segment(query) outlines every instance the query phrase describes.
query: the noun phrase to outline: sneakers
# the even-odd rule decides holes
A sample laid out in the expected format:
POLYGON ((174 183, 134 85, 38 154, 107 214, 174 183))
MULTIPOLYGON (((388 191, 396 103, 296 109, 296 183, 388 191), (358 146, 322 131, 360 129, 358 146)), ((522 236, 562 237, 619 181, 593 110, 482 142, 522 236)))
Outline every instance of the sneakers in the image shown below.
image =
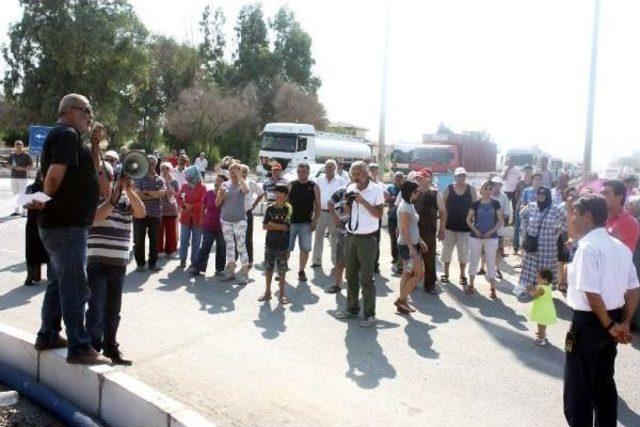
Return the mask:
POLYGON ((52 349, 65 348, 69 345, 66 339, 59 336, 52 340, 46 339, 38 335, 34 346, 36 350, 41 351, 51 350, 52 349))
POLYGON ((223 271, 225 270, 220 270, 222 271, 216 271, 214 275, 217 276, 223 276, 225 272, 223 271))
POLYGON ((360 322, 360 326, 363 327, 370 327, 375 324, 376 320, 375 316, 371 316, 364 319, 360 322))
POLYGON ((340 310, 342 311, 337 311, 334 315, 335 318, 340 319, 345 319, 355 317, 359 316, 358 315, 358 313, 353 313, 346 310, 340 310))
POLYGON ((539 346, 548 346, 549 344, 549 340, 548 342, 547 338, 543 338, 541 339, 537 339, 535 340, 535 344, 539 346))

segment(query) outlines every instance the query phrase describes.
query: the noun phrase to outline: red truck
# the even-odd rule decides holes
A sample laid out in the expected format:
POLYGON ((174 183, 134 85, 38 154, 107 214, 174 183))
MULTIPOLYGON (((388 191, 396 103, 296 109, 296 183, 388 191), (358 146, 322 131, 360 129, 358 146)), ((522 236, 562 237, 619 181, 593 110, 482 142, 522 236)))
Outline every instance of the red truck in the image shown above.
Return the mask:
POLYGON ((423 144, 430 145, 443 145, 453 147, 456 152, 458 161, 453 168, 447 172, 451 172, 457 167, 462 166, 469 172, 495 172, 497 169, 497 146, 482 132, 470 132, 459 134, 439 131, 437 134, 427 134, 423 135, 423 144))

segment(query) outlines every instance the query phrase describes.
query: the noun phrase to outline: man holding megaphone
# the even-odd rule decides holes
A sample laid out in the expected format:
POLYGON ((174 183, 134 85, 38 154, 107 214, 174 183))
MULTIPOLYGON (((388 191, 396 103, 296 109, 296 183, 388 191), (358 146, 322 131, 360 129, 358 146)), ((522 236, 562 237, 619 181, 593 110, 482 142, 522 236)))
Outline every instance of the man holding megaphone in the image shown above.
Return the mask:
POLYGON ((68 94, 60 101, 58 122, 48 135, 44 143, 41 163, 44 180, 44 191, 51 199, 45 204, 34 202, 28 208, 41 209, 38 220, 39 234, 50 257, 48 276, 50 280, 45 293, 42 311, 42 323, 35 345, 39 351, 68 346, 67 362, 77 364, 95 364, 108 362, 91 347, 91 339, 85 327, 84 317, 85 305, 89 294, 85 267, 87 251, 88 228, 92 224, 98 203, 99 191, 97 168, 99 161, 99 143, 103 138, 104 129, 97 125, 91 133, 91 150, 83 144, 82 135, 89 132, 93 124, 93 110, 87 98, 77 94, 68 94), (60 337, 61 317, 64 321, 68 341, 60 337))

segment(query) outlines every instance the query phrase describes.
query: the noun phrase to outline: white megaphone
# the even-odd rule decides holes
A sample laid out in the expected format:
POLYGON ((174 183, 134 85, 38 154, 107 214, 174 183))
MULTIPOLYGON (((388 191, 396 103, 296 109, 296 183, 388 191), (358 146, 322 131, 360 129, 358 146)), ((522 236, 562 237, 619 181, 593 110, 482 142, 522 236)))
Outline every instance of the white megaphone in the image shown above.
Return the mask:
POLYGON ((116 172, 116 177, 126 176, 134 180, 142 179, 149 171, 149 161, 144 153, 136 151, 132 151, 125 156, 121 165, 118 165, 116 172))

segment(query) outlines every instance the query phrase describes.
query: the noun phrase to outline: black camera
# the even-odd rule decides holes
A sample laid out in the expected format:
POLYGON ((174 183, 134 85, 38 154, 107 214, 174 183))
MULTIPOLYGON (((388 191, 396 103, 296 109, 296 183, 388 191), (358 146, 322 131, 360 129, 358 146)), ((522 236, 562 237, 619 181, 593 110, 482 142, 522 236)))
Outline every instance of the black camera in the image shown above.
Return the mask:
POLYGON ((359 193, 355 191, 350 191, 346 193, 345 193, 344 197, 345 201, 346 204, 350 206, 352 205, 355 199, 359 193))

